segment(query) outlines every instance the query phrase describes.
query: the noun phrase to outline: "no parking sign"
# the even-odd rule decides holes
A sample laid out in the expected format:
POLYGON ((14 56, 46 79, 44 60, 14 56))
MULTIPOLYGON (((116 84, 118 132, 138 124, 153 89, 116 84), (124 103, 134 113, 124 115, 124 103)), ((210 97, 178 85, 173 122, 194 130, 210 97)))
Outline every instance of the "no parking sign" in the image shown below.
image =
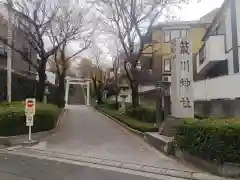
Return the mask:
POLYGON ((34 116, 35 114, 35 99, 33 98, 29 98, 25 100, 25 115, 28 116, 34 116))
POLYGON ((26 122, 26 126, 30 127, 29 128, 29 143, 31 140, 31 128, 33 125, 33 118, 35 114, 35 103, 36 105, 35 101, 36 102, 34 98, 29 98, 25 100, 25 110, 26 122))

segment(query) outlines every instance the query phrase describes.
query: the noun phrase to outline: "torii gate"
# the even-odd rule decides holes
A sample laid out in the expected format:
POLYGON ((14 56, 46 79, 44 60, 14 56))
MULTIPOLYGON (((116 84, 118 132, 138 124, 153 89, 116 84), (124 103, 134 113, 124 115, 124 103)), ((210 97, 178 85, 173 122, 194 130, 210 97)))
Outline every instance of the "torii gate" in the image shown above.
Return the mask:
POLYGON ((86 105, 90 105, 90 83, 91 79, 83 78, 79 78, 67 77, 65 78, 66 82, 65 95, 65 104, 66 106, 70 105, 68 103, 69 92, 69 88, 70 84, 85 85, 87 86, 87 100, 86 105))

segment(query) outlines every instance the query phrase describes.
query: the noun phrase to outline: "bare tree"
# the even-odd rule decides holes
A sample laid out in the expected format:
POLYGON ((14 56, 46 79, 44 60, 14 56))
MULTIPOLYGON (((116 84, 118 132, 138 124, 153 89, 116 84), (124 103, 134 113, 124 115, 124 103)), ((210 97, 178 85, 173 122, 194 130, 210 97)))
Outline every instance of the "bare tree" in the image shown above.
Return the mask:
POLYGON ((78 73, 78 77, 79 76, 82 78, 89 78, 91 77, 92 69, 92 63, 90 59, 86 58, 82 58, 78 65, 77 69, 78 73))
MULTIPOLYGON (((44 93, 46 76, 45 71, 47 62, 50 56, 52 55, 68 40, 75 36, 76 33, 74 28, 72 31, 68 30, 67 33, 63 33, 66 32, 65 26, 59 27, 59 31, 55 31, 55 36, 52 38, 58 39, 53 46, 47 49, 46 46, 46 37, 52 27, 56 25, 58 20, 62 20, 67 17, 62 16, 67 9, 65 4, 62 4, 60 0, 55 1, 47 0, 36 0, 32 1, 26 0, 22 0, 20 1, 14 1, 13 4, 7 3, 6 2, 6 6, 12 10, 14 17, 14 26, 20 31, 21 31, 27 44, 32 47, 35 54, 39 57, 37 62, 27 56, 25 52, 19 47, 14 46, 14 44, 6 44, 11 48, 18 53, 23 57, 22 59, 27 62, 34 67, 37 71, 39 76, 38 91, 37 96, 38 100, 42 101, 44 93), (57 37, 56 33, 59 33, 57 37)), ((0 37, 1 40, 4 41, 4 37, 0 37)), ((68 14, 70 15, 70 11, 68 14)))
POLYGON ((109 54, 112 58, 112 68, 114 76, 114 78, 112 82, 110 82, 114 85, 115 97, 115 101, 116 109, 118 109, 118 103, 119 87, 119 75, 120 55, 121 51, 120 47, 121 45, 118 39, 117 39, 113 37, 111 43, 107 44, 111 47, 108 47, 109 51, 109 54))
MULTIPOLYGON (((91 19, 89 20, 86 19, 88 9, 86 9, 79 7, 77 8, 74 6, 71 7, 67 6, 61 10, 61 15, 52 23, 54 23, 48 31, 47 30, 48 37, 53 46, 53 47, 59 44, 58 51, 60 57, 61 64, 56 63, 57 65, 57 75, 59 80, 58 87, 59 92, 58 94, 59 100, 59 104, 63 105, 63 99, 65 91, 64 92, 65 86, 64 81, 66 74, 67 66, 66 66, 69 62, 71 60, 89 48, 92 44, 92 37, 98 24, 91 24, 93 23, 91 19), (74 42, 74 46, 79 46, 78 50, 76 50, 73 54, 66 56, 66 50, 69 45, 73 44, 74 42), (71 36, 68 35, 71 34, 71 36), (62 69, 59 68, 62 67, 62 69)), ((60 58, 55 58, 54 58, 56 60, 60 58)), ((55 53, 55 57, 57 56, 55 53)))
POLYGON ((145 49, 151 47, 153 42, 147 45, 145 43, 144 39, 149 36, 151 36, 151 31, 154 24, 159 18, 160 16, 170 18, 168 11, 169 8, 174 7, 181 7, 181 4, 189 2, 189 0, 97 0, 95 1, 93 0, 96 10, 101 14, 102 20, 108 32, 115 34, 118 38, 121 44, 125 57, 124 67, 129 81, 132 92, 132 101, 133 107, 138 106, 139 100, 138 88, 138 84, 134 77, 133 77, 132 73, 136 68, 138 62, 142 54, 145 49), (135 47, 137 43, 140 47, 135 47))
POLYGON ((118 94, 119 90, 119 75, 118 77, 119 71, 119 62, 120 64, 119 59, 120 61, 119 56, 118 54, 117 56, 113 57, 113 68, 114 78, 114 82, 112 82, 116 84, 114 84, 115 86, 115 99, 116 109, 118 109, 118 98, 119 92, 118 94))
POLYGON ((102 84, 103 86, 102 77, 102 71, 100 67, 100 61, 102 53, 103 53, 101 49, 97 46, 93 48, 93 57, 94 55, 93 59, 95 60, 95 67, 92 68, 91 78, 93 83, 95 95, 97 98, 98 103, 101 104, 102 102, 102 88, 103 90, 102 84))

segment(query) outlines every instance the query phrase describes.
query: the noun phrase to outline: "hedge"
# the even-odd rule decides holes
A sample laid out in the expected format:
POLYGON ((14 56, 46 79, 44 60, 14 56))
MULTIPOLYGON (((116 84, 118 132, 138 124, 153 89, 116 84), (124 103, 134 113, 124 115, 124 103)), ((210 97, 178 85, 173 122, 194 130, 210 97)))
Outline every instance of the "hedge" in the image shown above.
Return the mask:
MULTIPOLYGON (((26 134, 28 133, 28 127, 26 127, 26 120, 24 112, 24 106, 23 102, 14 102, 10 104, 8 103, 4 102, 0 103, 0 136, 13 136, 17 135, 26 134)), ((54 128, 56 124, 60 111, 56 106, 49 104, 36 103, 36 113, 34 117, 34 125, 32 128, 32 132, 48 131, 54 128)))
POLYGON ((137 119, 140 121, 147 122, 156 123, 156 109, 152 108, 138 107, 136 108, 128 108, 126 114, 130 117, 137 119))
POLYGON ((227 162, 231 162, 231 163, 235 162, 240 163, 240 119, 207 119, 201 120, 187 119, 182 125, 177 128, 177 132, 175 138, 176 143, 178 147, 189 152, 191 154, 199 157, 209 161, 214 161, 220 163, 227 162))
POLYGON ((120 115, 120 113, 116 110, 109 108, 109 106, 104 104, 104 105, 99 106, 95 106, 95 108, 107 114, 121 122, 134 129, 143 132, 156 132, 157 130, 157 129, 154 125, 154 123, 142 122, 136 119, 129 117, 125 115, 120 115))

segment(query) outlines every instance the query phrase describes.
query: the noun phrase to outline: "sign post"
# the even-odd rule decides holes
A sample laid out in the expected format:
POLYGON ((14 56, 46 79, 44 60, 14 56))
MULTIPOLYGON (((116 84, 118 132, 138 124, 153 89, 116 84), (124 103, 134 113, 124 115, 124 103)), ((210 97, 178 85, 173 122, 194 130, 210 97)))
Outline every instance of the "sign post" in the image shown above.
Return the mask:
POLYGON ((32 99, 28 98, 30 99, 26 99, 25 104, 25 110, 26 122, 26 126, 30 127, 29 128, 29 139, 27 140, 31 141, 32 140, 31 137, 31 128, 33 125, 33 118, 35 114, 35 99, 31 98, 32 99))
POLYGON ((24 142, 24 144, 35 144, 39 141, 33 141, 32 138, 32 131, 31 133, 32 129, 33 123, 35 112, 36 100, 33 98, 29 98, 25 100, 25 111, 26 121, 26 125, 29 129, 28 140, 28 142, 24 142))
POLYGON ((171 63, 172 61, 172 86, 171 88, 172 92, 171 96, 172 106, 172 114, 174 117, 181 118, 192 118, 194 115, 194 110, 193 89, 192 85, 193 81, 193 66, 192 61, 191 42, 190 42, 186 39, 175 39, 175 40, 172 44, 172 52, 173 50, 172 58, 171 63))

